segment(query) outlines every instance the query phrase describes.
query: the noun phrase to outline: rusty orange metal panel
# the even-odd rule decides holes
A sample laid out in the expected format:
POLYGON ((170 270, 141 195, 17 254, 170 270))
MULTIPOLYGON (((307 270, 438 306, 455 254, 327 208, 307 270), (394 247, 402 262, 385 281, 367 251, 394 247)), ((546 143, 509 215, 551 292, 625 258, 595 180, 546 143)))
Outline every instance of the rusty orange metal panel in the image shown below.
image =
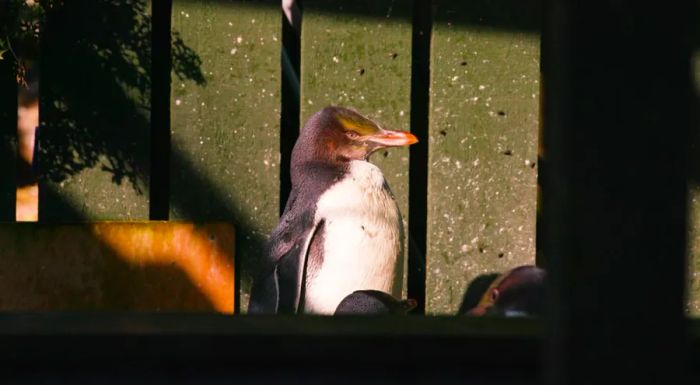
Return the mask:
POLYGON ((212 223, 202 224, 175 222, 102 222, 87 224, 67 224, 13 223, 0 224, 0 311, 102 310, 129 311, 210 311, 234 313, 234 258, 235 234, 233 226, 227 223, 212 223))

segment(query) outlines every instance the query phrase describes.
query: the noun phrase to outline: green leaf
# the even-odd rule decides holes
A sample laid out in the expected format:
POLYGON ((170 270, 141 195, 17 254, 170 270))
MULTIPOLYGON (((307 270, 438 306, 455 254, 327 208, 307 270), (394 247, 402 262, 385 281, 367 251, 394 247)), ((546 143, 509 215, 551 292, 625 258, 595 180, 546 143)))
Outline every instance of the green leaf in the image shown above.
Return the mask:
POLYGON ((4 50, 0 50, 0 60, 4 60, 4 59, 3 55, 9 50, 5 49, 4 50))

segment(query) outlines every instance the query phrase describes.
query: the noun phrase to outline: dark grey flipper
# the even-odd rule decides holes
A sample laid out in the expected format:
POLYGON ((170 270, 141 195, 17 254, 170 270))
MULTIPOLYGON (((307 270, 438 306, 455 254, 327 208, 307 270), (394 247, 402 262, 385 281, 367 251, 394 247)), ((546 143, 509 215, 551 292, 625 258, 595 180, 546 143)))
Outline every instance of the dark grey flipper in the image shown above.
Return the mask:
MULTIPOLYGON (((303 293, 306 270, 312 238, 323 221, 315 222, 316 205, 321 194, 342 177, 343 170, 320 163, 308 163, 303 165, 306 173, 305 177, 299 180, 292 180, 295 185, 286 204, 284 213, 268 241, 267 249, 261 262, 262 267, 253 285, 248 310, 249 314, 297 313, 303 307, 303 293)), ((312 264, 322 258, 313 258, 312 264)))
POLYGON ((283 256, 274 264, 257 278, 252 288, 248 311, 249 314, 292 314, 296 313, 300 299, 299 289, 303 275, 303 265, 302 260, 306 256, 301 254, 299 247, 295 246, 288 253, 283 256))
POLYGON ((279 302, 279 289, 277 265, 273 265, 271 269, 260 274, 260 276, 255 280, 251 290, 251 295, 248 308, 248 314, 274 314, 278 312, 279 302))
POLYGON ((285 247, 286 253, 272 261, 268 265, 257 278, 253 286, 248 310, 249 314, 296 314, 303 295, 302 290, 304 282, 308 250, 310 242, 309 238, 314 232, 312 227, 302 232, 298 238, 289 247, 285 247))

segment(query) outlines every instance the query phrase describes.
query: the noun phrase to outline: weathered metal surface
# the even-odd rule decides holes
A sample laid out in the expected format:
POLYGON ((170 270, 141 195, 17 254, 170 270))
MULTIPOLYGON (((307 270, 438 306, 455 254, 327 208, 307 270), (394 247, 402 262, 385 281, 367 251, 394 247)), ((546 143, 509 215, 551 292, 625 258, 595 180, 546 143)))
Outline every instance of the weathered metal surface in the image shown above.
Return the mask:
POLYGON ((66 2, 47 10, 45 27, 42 31, 41 62, 41 101, 38 158, 41 182, 39 202, 40 220, 50 221, 120 219, 148 219, 147 179, 148 175, 150 64, 150 24, 146 0, 123 3, 101 0, 86 3, 66 2))
POLYGON ((251 273, 260 257, 264 240, 277 222, 279 206, 279 144, 281 11, 278 1, 216 2, 200 1, 174 1, 172 27, 202 62, 184 72, 201 71, 202 78, 183 79, 177 73, 173 76, 171 112, 172 122, 171 219, 204 220, 226 220, 235 224, 239 241, 237 252, 241 268, 241 309, 246 309, 251 273))
POLYGON ((459 307, 469 283, 481 274, 501 272, 518 265, 534 263, 536 197, 538 117, 539 45, 538 30, 530 28, 528 11, 537 13, 536 8, 497 7, 489 1, 466 2, 456 1, 439 1, 434 9, 433 41, 431 51, 431 89, 429 175, 427 276, 427 314, 454 314, 459 307))
MULTIPOLYGON (((312 1, 303 2, 304 9, 302 29, 301 97, 302 125, 310 116, 327 105, 339 105, 354 108, 389 128, 408 130, 410 113, 411 39, 410 3, 389 1, 312 1)), ((404 230, 408 227, 408 148, 394 148, 380 151, 371 157, 371 161, 381 168, 395 196, 404 219, 404 230)))
POLYGON ((229 224, 221 223, 203 224, 156 222, 113 223, 106 222, 80 225, 12 224, 0 225, 0 310, 11 311, 119 310, 180 311, 215 311, 232 313, 234 306, 234 228, 229 224))

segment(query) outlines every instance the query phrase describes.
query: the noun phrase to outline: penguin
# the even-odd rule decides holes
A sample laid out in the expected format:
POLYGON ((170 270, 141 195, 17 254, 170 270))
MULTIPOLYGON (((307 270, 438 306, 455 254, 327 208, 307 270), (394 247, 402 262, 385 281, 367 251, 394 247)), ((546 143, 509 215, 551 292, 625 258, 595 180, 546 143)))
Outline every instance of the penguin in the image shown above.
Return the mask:
POLYGON ((401 215, 392 193, 380 169, 368 161, 369 155, 382 148, 415 144, 419 140, 410 132, 390 130, 350 108, 329 106, 316 113, 307 121, 293 148, 290 168, 292 189, 279 223, 270 235, 260 270, 253 283, 248 310, 248 314, 312 314, 333 315, 340 302, 348 295, 358 290, 378 290, 400 298, 402 288, 404 235, 401 215))
POLYGON ((350 294, 343 299, 335 310, 335 315, 385 315, 390 314, 401 315, 405 315, 418 305, 415 299, 400 300, 387 293, 375 290, 359 290, 350 294))
POLYGON ((508 317, 530 317, 543 315, 545 303, 545 283, 546 271, 535 266, 525 265, 517 267, 502 274, 495 279, 484 293, 478 305, 469 310, 466 314, 474 316, 491 315, 498 315, 508 317))

